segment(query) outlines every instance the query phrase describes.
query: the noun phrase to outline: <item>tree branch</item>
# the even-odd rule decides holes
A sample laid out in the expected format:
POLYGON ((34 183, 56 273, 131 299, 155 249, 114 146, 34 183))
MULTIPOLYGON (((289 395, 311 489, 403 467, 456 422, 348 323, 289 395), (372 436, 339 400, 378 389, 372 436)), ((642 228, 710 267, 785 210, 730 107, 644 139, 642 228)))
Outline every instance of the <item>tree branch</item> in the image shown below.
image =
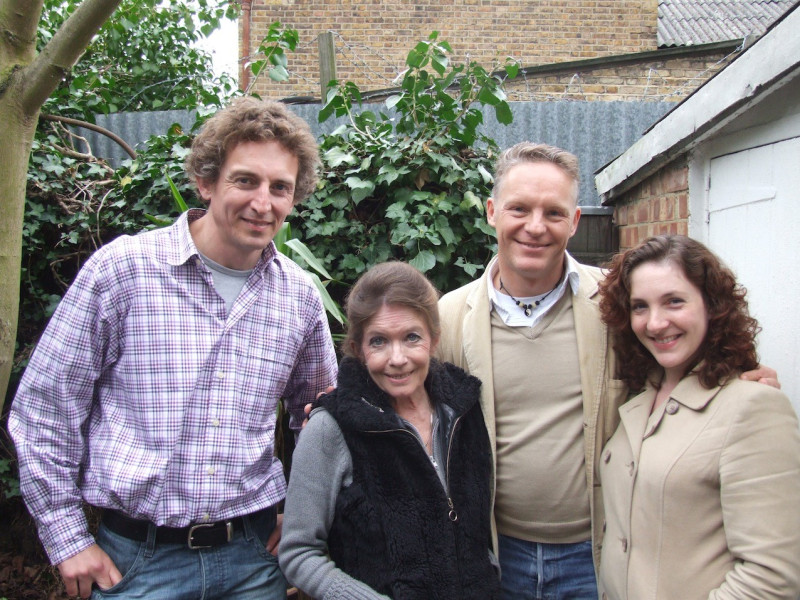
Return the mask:
POLYGON ((107 129, 95 124, 80 120, 57 115, 41 114, 40 119, 45 120, 61 122, 71 125, 88 129, 102 134, 116 142, 133 160, 137 155, 133 148, 117 135, 107 129))
POLYGON ((28 64, 34 58, 36 35, 39 20, 44 0, 1 0, 0 5, 0 33, 2 37, 0 44, 0 64, 12 65, 17 64, 23 65, 28 64))
MULTIPOLYGON (((34 115, 80 58, 93 37, 118 6, 122 0, 83 0, 76 10, 64 23, 38 56, 34 60, 26 70, 21 103, 28 115, 34 115)), ((15 0, 20 6, 26 3, 21 0, 15 0)))

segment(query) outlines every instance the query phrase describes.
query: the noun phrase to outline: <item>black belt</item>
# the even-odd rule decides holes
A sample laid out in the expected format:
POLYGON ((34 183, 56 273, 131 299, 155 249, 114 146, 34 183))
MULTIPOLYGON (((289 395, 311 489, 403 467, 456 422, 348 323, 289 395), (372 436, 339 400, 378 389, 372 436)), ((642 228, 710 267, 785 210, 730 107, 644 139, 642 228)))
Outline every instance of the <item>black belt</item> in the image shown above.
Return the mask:
MULTIPOLYGON (((155 526, 155 543, 171 543, 186 544, 192 550, 208 548, 228 543, 232 540, 234 531, 244 531, 244 517, 234 517, 230 519, 207 523, 197 523, 181 528, 162 526, 155 526)), ((102 522, 109 530, 123 537, 136 541, 143 542, 147 540, 151 522, 131 518, 117 511, 107 509, 103 511, 102 522)), ((276 511, 274 506, 245 516, 254 519, 276 511)))

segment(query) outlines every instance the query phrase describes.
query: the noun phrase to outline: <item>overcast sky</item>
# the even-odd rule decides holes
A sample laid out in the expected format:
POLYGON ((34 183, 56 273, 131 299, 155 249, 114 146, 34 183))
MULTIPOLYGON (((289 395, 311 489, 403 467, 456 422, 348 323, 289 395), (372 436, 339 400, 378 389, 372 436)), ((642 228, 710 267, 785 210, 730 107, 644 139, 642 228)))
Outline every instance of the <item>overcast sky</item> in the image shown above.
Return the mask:
POLYGON ((202 41, 200 45, 212 54, 214 71, 216 75, 227 73, 238 80, 238 39, 237 22, 230 20, 224 20, 220 28, 213 33, 209 38, 202 41))

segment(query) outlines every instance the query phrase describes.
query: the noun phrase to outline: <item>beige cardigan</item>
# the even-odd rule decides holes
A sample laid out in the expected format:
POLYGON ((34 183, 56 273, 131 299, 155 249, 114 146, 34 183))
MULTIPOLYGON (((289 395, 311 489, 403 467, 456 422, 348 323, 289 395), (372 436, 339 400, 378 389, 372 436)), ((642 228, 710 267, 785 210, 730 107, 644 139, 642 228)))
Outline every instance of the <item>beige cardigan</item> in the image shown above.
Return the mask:
MULTIPOLYGON (((599 318, 597 283, 603 276, 600 269, 579 264, 567 255, 579 274, 579 289, 572 299, 581 374, 581 382, 584 401, 585 461, 587 487, 590 495, 594 558, 597 566, 602 540, 602 497, 596 475, 600 450, 616 429, 618 422, 618 408, 627 397, 627 388, 622 381, 613 379, 615 360, 606 328, 599 318)), ((439 303, 442 325, 442 332, 438 353, 442 360, 454 363, 483 381, 481 401, 494 455, 496 448, 493 368, 492 370, 490 307, 487 289, 488 271, 481 278, 443 296, 439 303)), ((496 551, 496 530, 493 522, 493 530, 496 551)))
POLYGON ((796 416, 786 395, 769 386, 735 379, 723 387, 703 389, 695 375, 688 375, 674 389, 670 400, 655 411, 652 420, 648 423, 655 392, 651 386, 620 408, 621 425, 602 453, 601 470, 607 522, 599 581, 602 598, 612 600, 797 599, 800 592, 800 438, 796 416))

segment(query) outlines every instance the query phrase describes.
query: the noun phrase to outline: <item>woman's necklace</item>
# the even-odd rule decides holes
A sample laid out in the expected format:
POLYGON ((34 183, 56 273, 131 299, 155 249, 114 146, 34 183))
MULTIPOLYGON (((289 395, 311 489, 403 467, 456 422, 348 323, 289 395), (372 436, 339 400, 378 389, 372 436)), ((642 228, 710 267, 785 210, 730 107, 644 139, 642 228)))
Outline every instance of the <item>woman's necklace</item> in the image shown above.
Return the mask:
POLYGON ((553 288, 540 298, 536 300, 531 304, 522 302, 514 297, 504 286, 502 278, 499 278, 500 290, 505 290, 514 303, 523 310, 526 317, 530 317, 534 306, 538 307, 542 301, 543 301, 556 289, 553 288))
POLYGON ((430 419, 430 426, 427 443, 425 443, 425 448, 431 462, 435 468, 438 468, 438 464, 435 458, 434 453, 433 443, 432 439, 434 428, 433 412, 431 410, 430 419))

